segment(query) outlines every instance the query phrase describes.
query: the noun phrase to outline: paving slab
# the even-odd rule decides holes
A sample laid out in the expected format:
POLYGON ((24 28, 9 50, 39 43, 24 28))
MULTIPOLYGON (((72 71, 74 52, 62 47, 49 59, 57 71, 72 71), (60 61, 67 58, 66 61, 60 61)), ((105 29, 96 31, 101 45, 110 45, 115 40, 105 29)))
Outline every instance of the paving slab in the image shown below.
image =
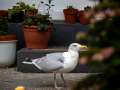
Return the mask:
MULTIPOLYGON (((16 71, 16 67, 11 67, 7 69, 3 68, 0 68, 0 76, 1 74, 0 81, 0 90, 13 90, 17 87, 20 86, 24 86, 25 88, 25 90, 57 90, 54 87, 54 80, 53 78, 54 74, 52 73, 26 73, 18 72, 16 71)), ((65 73, 63 74, 64 78, 65 79, 67 84, 72 83, 74 83, 80 80, 81 80, 86 77, 92 74, 97 74, 95 73, 65 73)), ((57 84, 60 86, 64 85, 64 84, 61 78, 60 79, 60 74, 57 74, 57 84)), ((64 90, 72 90, 68 87, 63 88, 65 89, 61 89, 64 90)))

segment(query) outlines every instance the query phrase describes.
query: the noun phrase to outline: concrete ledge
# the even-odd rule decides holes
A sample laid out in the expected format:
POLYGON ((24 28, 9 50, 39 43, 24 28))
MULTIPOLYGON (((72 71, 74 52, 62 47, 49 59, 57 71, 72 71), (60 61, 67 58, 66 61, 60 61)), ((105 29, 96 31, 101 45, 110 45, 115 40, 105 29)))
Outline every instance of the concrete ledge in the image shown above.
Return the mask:
MULTIPOLYGON (((31 65, 27 64, 24 64, 21 62, 25 61, 26 58, 34 59, 43 57, 44 56, 49 53, 59 52, 63 52, 67 51, 67 48, 69 47, 48 47, 48 49, 44 49, 38 50, 30 49, 32 50, 24 48, 22 49, 17 52, 17 71, 24 72, 28 72, 39 73, 44 71, 39 70, 36 66, 29 64, 31 65)), ((72 73, 88 73, 89 71, 93 73, 98 72, 100 72, 100 70, 95 67, 91 67, 84 65, 80 65, 78 62, 78 64, 74 70, 73 69, 72 73)), ((82 50, 80 51, 78 52, 81 53, 84 51, 82 50)))

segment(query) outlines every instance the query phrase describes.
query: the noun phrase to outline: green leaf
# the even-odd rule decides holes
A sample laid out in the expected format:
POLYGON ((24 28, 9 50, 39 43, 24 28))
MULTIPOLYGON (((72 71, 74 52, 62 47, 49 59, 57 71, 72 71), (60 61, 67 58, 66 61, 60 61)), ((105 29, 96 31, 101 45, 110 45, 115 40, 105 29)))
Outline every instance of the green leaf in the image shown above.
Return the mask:
POLYGON ((28 14, 25 15, 27 16, 25 17, 30 18, 30 15, 28 14))
POLYGON ((42 30, 39 24, 38 29, 39 32, 42 30))
POLYGON ((21 3, 19 2, 15 3, 18 5, 21 3))
POLYGON ((47 32, 48 30, 48 26, 46 25, 45 24, 44 28, 47 32))
POLYGON ((90 70, 87 72, 90 73, 90 70))
POLYGON ((56 29, 56 28, 54 24, 52 25, 54 29, 55 31, 56 29))
POLYGON ((31 24, 32 20, 33 19, 29 19, 28 22, 28 24, 31 24))
POLYGON ((47 6, 49 6, 49 4, 44 4, 47 6))
POLYGON ((54 6, 56 5, 52 5, 50 6, 54 6))
POLYGON ((42 30, 44 27, 44 26, 45 25, 41 24, 39 25, 42 30))
POLYGON ((11 15, 15 13, 15 11, 9 11, 8 15, 11 15))
POLYGON ((51 1, 53 0, 49 0, 49 4, 51 4, 51 1))
POLYGON ((49 19, 52 19, 52 17, 49 17, 49 19))
POLYGON ((34 17, 37 17, 37 14, 34 14, 34 17))

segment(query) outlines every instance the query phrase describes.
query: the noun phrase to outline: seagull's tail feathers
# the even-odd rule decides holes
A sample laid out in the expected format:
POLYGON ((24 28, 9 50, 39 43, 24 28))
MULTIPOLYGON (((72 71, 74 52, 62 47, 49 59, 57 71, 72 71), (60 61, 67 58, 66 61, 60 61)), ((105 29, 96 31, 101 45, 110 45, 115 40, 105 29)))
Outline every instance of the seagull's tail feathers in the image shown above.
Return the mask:
POLYGON ((42 61, 39 59, 33 59, 35 60, 27 58, 25 59, 27 60, 22 62, 25 64, 33 64, 40 69, 41 69, 39 65, 39 63, 42 61))
POLYGON ((22 62, 25 64, 34 64, 32 63, 33 61, 33 60, 28 58, 25 59, 27 60, 22 62))

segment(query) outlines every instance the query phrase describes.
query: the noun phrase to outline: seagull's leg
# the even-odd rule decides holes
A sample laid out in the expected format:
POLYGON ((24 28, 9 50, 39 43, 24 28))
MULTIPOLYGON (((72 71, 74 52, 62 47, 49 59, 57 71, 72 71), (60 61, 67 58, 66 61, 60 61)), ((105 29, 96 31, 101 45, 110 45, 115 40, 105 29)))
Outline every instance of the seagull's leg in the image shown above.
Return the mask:
POLYGON ((58 89, 62 89, 64 87, 57 87, 56 80, 56 73, 54 73, 54 78, 55 88, 58 89))
POLYGON ((61 72, 61 77, 63 80, 65 84, 66 87, 66 83, 63 77, 63 74, 61 72))

